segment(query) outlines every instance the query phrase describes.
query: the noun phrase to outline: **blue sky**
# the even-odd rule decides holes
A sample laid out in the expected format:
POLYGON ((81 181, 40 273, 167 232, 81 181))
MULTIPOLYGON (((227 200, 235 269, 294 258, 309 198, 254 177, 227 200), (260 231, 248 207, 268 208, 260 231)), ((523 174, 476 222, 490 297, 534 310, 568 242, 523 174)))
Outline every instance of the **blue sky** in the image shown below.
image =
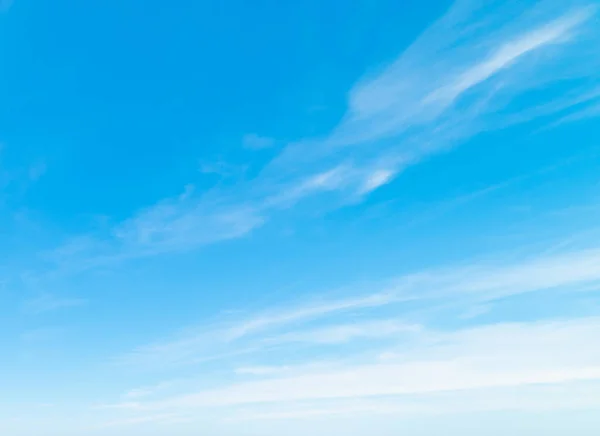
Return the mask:
POLYGON ((405 2, 392 1, 216 2, 0 0, 0 433, 10 435, 330 435, 464 435, 597 434, 600 423, 600 348, 594 346, 600 336, 600 55, 600 5, 592 0, 405 2))

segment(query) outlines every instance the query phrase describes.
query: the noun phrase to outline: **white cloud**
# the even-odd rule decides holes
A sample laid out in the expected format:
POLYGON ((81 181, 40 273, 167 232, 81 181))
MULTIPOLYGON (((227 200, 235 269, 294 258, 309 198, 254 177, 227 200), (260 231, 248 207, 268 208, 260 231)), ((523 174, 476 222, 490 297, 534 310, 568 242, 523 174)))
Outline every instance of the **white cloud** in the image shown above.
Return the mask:
POLYGON ((422 326, 408 324, 395 320, 378 320, 374 321, 357 322, 311 329, 290 332, 267 338, 263 341, 267 344, 300 343, 317 344, 322 344, 326 345, 346 343, 356 339, 373 339, 397 336, 403 333, 414 333, 420 330, 422 326))
POLYGON ((546 45, 559 42, 569 35, 570 31, 590 17, 591 10, 580 10, 556 20, 539 28, 518 37, 501 45, 489 58, 475 65, 464 71, 450 84, 437 89, 426 97, 425 102, 429 103, 434 101, 438 104, 445 105, 453 101, 464 92, 493 76, 509 66, 523 56, 546 45))
POLYGON ((235 339, 270 328, 286 325, 317 318, 339 312, 344 312, 382 306, 397 301, 397 297, 391 295, 387 293, 379 293, 370 295, 333 301, 310 304, 291 309, 283 309, 278 312, 260 315, 247 321, 244 321, 228 329, 226 336, 230 339, 235 339))
POLYGON ((469 390, 462 390, 418 396, 388 398, 346 399, 276 405, 257 406, 243 409, 236 413, 234 419, 243 420, 280 420, 284 421, 329 418, 336 416, 347 417, 361 415, 380 417, 382 415, 389 415, 397 419, 405 418, 416 415, 433 415, 475 412, 506 411, 533 412, 596 409, 600 406, 600 382, 585 381, 545 385, 537 385, 469 390))
POLYGON ((45 254, 45 258, 59 266, 60 272, 71 273, 110 265, 127 260, 189 250, 201 246, 244 236, 261 226, 265 219, 259 210, 249 205, 240 204, 232 205, 211 195, 205 195, 200 198, 193 197, 194 191, 187 187, 183 193, 140 211, 137 215, 123 221, 112 227, 109 234, 102 237, 83 236, 75 237, 53 250, 45 254))
POLYGON ((246 404, 274 403, 278 404, 320 400, 369 398, 385 395, 422 395, 457 391, 567 383, 589 380, 600 380, 600 348, 588 346, 600 335, 600 321, 597 317, 577 320, 530 323, 501 324, 478 327, 451 332, 423 332, 420 340, 408 350, 383 362, 361 363, 350 363, 334 370, 310 371, 260 380, 230 384, 217 388, 143 404, 146 409, 184 410, 220 406, 234 406, 246 404))
POLYGON ((359 194, 363 195, 367 194, 388 183, 391 181, 394 175, 394 172, 386 169, 378 169, 369 174, 365 180, 362 186, 359 190, 359 194))
POLYGON ((447 293, 472 296, 477 299, 486 300, 491 300, 517 294, 542 290, 593 283, 600 281, 600 250, 596 249, 584 250, 536 257, 512 264, 497 266, 474 265, 474 267, 438 275, 433 283, 437 283, 439 291, 434 291, 433 294, 447 293))
POLYGON ((216 360, 226 360, 243 355, 256 355, 271 345, 301 343, 316 345, 340 343, 396 336, 410 328, 420 313, 402 310, 402 303, 417 302, 425 303, 428 311, 452 305, 460 307, 460 316, 489 302, 526 293, 561 290, 565 292, 588 289, 595 290, 600 284, 600 249, 589 249, 569 252, 556 252, 552 254, 493 263, 476 261, 466 264, 408 274, 389 281, 383 289, 373 293, 349 298, 314 301, 271 310, 243 319, 196 327, 197 333, 184 333, 181 337, 138 348, 124 358, 125 362, 137 365, 185 364, 216 360), (403 317, 392 321, 380 318, 380 311, 384 309, 403 317), (406 319, 413 320, 407 325, 406 319), (361 314, 360 320, 354 317, 361 314))
MULTIPOLYGON (((555 51, 542 58, 537 57, 535 66, 530 69, 521 68, 518 77, 493 83, 490 78, 501 79, 501 74, 519 66, 517 62, 552 44, 563 43, 563 50, 572 50, 568 43, 576 43, 568 38, 595 13, 595 9, 583 6, 584 2, 570 2, 572 9, 568 11, 569 3, 542 1, 535 5, 488 1, 480 9, 471 2, 458 1, 446 15, 430 27, 389 67, 380 74, 357 85, 350 93, 349 114, 330 140, 339 145, 367 143, 373 146, 373 141, 396 135, 411 127, 426 125, 431 129, 436 128, 442 115, 452 117, 452 123, 461 129, 473 133, 474 120, 464 116, 472 108, 478 108, 476 119, 497 108, 480 105, 488 99, 490 90, 509 97, 515 92, 526 92, 521 84, 530 82, 532 75, 538 72, 537 80, 560 80, 558 76, 554 79, 550 65, 561 62, 561 57, 577 56, 574 52, 555 51), (484 82, 491 88, 485 89, 457 113, 448 112, 460 96, 484 82), (502 82, 501 89, 495 86, 502 82)), ((430 151, 430 148, 417 145, 417 149, 404 150, 418 155, 430 151)), ((591 68, 581 75, 596 76, 596 72, 591 68)), ((445 138, 437 138, 438 148, 445 145, 445 138)), ((535 107, 523 106, 519 112, 527 112, 535 107)), ((536 106, 544 102, 537 101, 536 106)))
POLYGON ((265 199, 265 206, 269 208, 274 208, 287 207, 295 204, 303 198, 320 193, 336 191, 343 188, 349 184, 354 176, 354 172, 352 168, 346 165, 339 165, 335 167, 325 171, 310 175, 299 181, 294 181, 291 185, 283 187, 279 193, 265 199))
POLYGON ((261 224, 263 218, 252 208, 239 207, 235 209, 208 203, 191 204, 185 199, 165 201, 140 213, 135 217, 122 223, 114 229, 114 236, 123 246, 123 251, 132 251, 136 254, 146 252, 151 255, 155 252, 174 251, 221 240, 231 239, 247 233, 261 224))
POLYGON ((379 307, 389 304, 397 298, 385 293, 331 301, 320 301, 277 310, 273 310, 231 323, 224 323, 197 327, 193 330, 201 333, 186 334, 173 340, 161 342, 137 348, 119 360, 124 363, 134 365, 157 365, 191 363, 196 363, 204 361, 222 360, 241 355, 254 353, 263 348, 265 344, 255 343, 253 339, 267 332, 283 327, 297 325, 337 313, 351 312, 363 309, 379 307))
MULTIPOLYGON (((195 248, 225 240, 239 238, 264 225, 278 210, 290 208, 305 199, 322 196, 328 210, 360 198, 392 180, 405 166, 416 164, 427 156, 447 150, 484 129, 493 129, 562 111, 579 102, 591 92, 584 79, 597 78, 600 64, 587 54, 599 43, 596 32, 589 31, 596 9, 583 0, 542 0, 533 5, 521 2, 487 1, 484 7, 470 1, 459 0, 446 15, 434 23, 387 68, 378 74, 356 84, 349 92, 347 113, 341 122, 324 138, 303 139, 287 146, 254 178, 241 180, 232 187, 219 186, 205 193, 160 201, 116 225, 111 234, 100 236, 87 253, 78 253, 82 259, 70 258, 68 264, 84 269, 111 262, 195 248), (550 90, 547 99, 519 107, 517 115, 510 107, 510 102, 541 84, 550 90), (562 83, 568 77, 574 85, 554 89, 551 84, 562 83)), ((244 138, 247 147, 262 148, 272 144, 272 140, 251 133, 244 138)), ((219 172, 227 170, 226 163, 204 169, 219 172)))

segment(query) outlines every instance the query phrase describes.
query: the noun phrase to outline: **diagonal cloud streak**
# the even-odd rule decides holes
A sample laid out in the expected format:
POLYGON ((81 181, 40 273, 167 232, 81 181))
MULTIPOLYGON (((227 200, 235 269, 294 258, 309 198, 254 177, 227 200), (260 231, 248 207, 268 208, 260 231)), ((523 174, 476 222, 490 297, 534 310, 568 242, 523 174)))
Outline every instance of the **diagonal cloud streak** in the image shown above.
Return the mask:
POLYGON ((195 328, 199 333, 187 334, 177 339, 140 347, 122 358, 122 362, 130 365, 147 366, 179 365, 201 362, 205 360, 223 360, 238 354, 255 354, 273 345, 290 344, 301 342, 312 344, 346 342, 359 338, 388 336, 385 329, 391 334, 420 330, 416 326, 403 323, 382 324, 378 321, 358 321, 338 325, 327 320, 333 318, 355 316, 386 308, 396 308, 393 313, 400 314, 404 303, 426 302, 430 310, 450 304, 474 307, 509 297, 536 292, 587 289, 600 289, 600 248, 558 253, 494 264, 474 261, 470 264, 413 273, 388 281, 388 285, 383 290, 370 294, 337 300, 319 301, 273 310, 231 323, 202 326, 195 328), (326 327, 313 328, 311 324, 324 322, 326 327))
POLYGON ((101 234, 88 235, 88 247, 66 257, 62 246, 49 255, 67 272, 81 271, 130 259, 186 250, 241 237, 261 227, 279 213, 291 210, 306 198, 320 198, 324 210, 359 201, 365 196, 392 181, 402 169, 436 153, 448 150, 480 132, 556 115, 585 100, 592 90, 589 84, 599 80, 600 60, 589 55, 600 43, 597 27, 597 8, 584 1, 541 0, 532 6, 522 2, 487 1, 480 4, 460 0, 441 18, 430 27, 387 68, 372 78, 359 81, 349 93, 347 114, 327 137, 303 139, 286 147, 255 177, 227 188, 221 186, 202 194, 186 189, 186 194, 163 200, 101 234), (518 115, 511 108, 510 103, 542 85, 548 90, 546 97, 534 105, 520 105, 518 115))

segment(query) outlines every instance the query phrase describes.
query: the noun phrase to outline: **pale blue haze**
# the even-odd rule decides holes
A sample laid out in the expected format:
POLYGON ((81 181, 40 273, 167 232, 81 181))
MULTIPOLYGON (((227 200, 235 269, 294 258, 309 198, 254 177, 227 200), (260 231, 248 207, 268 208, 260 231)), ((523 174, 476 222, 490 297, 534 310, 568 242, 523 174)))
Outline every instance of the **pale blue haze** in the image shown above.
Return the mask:
POLYGON ((10 436, 215 435, 234 436, 325 435, 597 435, 600 427, 600 163, 600 4, 596 0, 416 1, 136 1, 0 0, 0 434, 10 436))

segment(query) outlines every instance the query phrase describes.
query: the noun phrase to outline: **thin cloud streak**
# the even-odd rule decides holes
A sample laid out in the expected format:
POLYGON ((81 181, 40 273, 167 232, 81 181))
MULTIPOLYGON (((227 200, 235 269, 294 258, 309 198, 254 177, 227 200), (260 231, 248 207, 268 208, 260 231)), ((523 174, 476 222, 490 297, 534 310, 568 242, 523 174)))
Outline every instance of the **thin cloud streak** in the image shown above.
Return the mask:
MULTIPOLYGON (((109 234, 95 236, 87 251, 67 260, 71 269, 77 271, 140 257, 154 256, 243 237, 265 225, 277 211, 292 208, 306 198, 323 197, 329 209, 358 201, 375 190, 391 182, 406 166, 418 164, 425 157, 448 150, 481 131, 494 129, 563 111, 589 94, 591 89, 580 84, 598 77, 600 62, 589 61, 588 51, 599 42, 596 33, 589 30, 598 9, 586 2, 543 0, 533 6, 523 3, 490 1, 481 9, 468 1, 458 1, 448 13, 429 28, 386 69, 375 77, 361 81, 349 92, 347 114, 326 138, 303 139, 285 147, 256 178, 237 183, 233 188, 218 187, 209 192, 164 200, 115 226, 109 234), (552 92, 548 99, 531 106, 520 107, 518 117, 510 108, 510 102, 542 83, 549 87, 569 77, 576 85, 565 90, 552 92)), ((250 135, 250 143, 266 145, 265 138, 250 135)))
POLYGON ((562 124, 574 122, 581 121, 592 118, 600 117, 600 103, 593 104, 595 105, 588 106, 580 110, 565 116, 553 123, 551 127, 556 127, 562 124))
POLYGON ((465 71, 451 84, 437 90, 426 97, 425 102, 429 103, 433 101, 446 105, 468 90, 490 78, 508 67, 522 57, 549 44, 556 43, 568 36, 570 31, 591 17, 592 10, 584 9, 568 15, 514 39, 504 44, 489 58, 465 71))
POLYGON ((546 384, 554 384, 590 380, 600 380, 600 350, 588 347, 600 333, 600 320, 594 318, 576 320, 483 326, 447 333, 425 332, 418 346, 400 355, 388 357, 385 363, 352 364, 332 371, 327 370, 235 384, 145 404, 140 407, 150 410, 181 410, 210 407, 224 407, 247 404, 292 402, 327 399, 375 397, 385 395, 406 395, 546 384))
POLYGON ((375 321, 358 322, 305 330, 297 332, 295 331, 265 338, 263 342, 270 345, 275 344, 305 343, 316 345, 324 345, 343 344, 358 339, 365 339, 372 340, 419 332, 422 328, 421 326, 408 324, 397 320, 377 320, 375 321))
POLYGON ((479 390, 464 390, 434 394, 405 397, 339 400, 296 403, 292 404, 259 406, 239 410, 232 419, 242 421, 266 420, 270 421, 277 420, 288 421, 337 417, 347 417, 359 415, 371 416, 390 415, 396 419, 414 416, 516 410, 523 412, 538 412, 547 411, 593 409, 600 407, 600 383, 587 381, 545 385, 535 385, 506 388, 494 388, 479 390))
POLYGON ((240 354, 255 354, 269 346, 269 340, 281 343, 306 342, 316 344, 323 341, 329 335, 331 341, 337 333, 338 339, 353 340, 364 339, 378 334, 386 336, 381 329, 373 328, 378 321, 354 322, 354 326, 329 322, 326 326, 315 329, 312 324, 339 315, 347 316, 417 301, 427 302, 430 311, 448 304, 461 304, 466 307, 479 307, 483 304, 509 297, 528 293, 585 287, 600 285, 600 249, 596 248, 569 252, 559 252, 535 257, 494 263, 474 261, 469 264, 430 270, 410 274, 388 281, 388 285, 380 292, 345 299, 299 304, 295 307, 281 308, 228 324, 198 327, 200 334, 187 335, 172 341, 161 342, 139 348, 123 358, 124 362, 137 365, 170 364, 181 364, 197 362, 207 358, 220 360, 240 354))

